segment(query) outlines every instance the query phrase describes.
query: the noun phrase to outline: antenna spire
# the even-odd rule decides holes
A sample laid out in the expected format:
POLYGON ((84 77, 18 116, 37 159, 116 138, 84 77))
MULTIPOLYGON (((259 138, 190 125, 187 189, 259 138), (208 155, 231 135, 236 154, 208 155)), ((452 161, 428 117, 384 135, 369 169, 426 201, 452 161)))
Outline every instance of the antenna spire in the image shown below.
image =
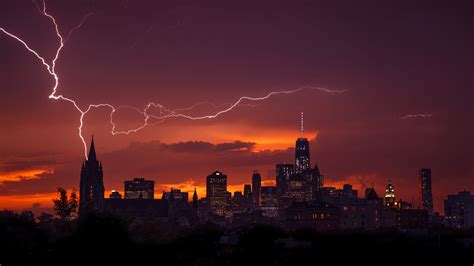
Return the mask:
POLYGON ((300 126, 301 135, 303 138, 304 130, 304 114, 305 113, 301 112, 301 128, 300 126))

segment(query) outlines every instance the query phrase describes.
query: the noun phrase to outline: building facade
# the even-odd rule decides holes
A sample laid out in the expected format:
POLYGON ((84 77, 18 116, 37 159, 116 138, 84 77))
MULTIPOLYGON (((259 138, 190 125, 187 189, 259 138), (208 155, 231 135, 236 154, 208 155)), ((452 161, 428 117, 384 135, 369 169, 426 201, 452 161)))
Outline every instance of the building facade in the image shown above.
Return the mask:
POLYGON ((134 178, 133 180, 129 180, 124 182, 125 199, 154 199, 154 181, 150 180, 147 180, 143 178, 134 178))
POLYGON ((432 189, 431 170, 429 169, 424 168, 420 170, 420 175, 421 193, 421 197, 422 209, 426 210, 431 213, 433 212, 433 204, 432 189))
POLYGON ((252 178, 252 189, 253 201, 256 207, 259 207, 260 205, 260 200, 261 180, 261 176, 257 170, 256 169, 253 173, 252 178))
POLYGON ((206 197, 207 203, 211 212, 216 215, 220 216, 224 216, 228 201, 229 197, 229 193, 227 191, 227 176, 221 172, 216 171, 206 177, 206 197))
POLYGON ((277 190, 275 186, 265 186, 261 187, 261 204, 260 208, 262 212, 262 215, 268 217, 275 217, 279 214, 278 213, 277 190))
POLYGON ((444 202, 445 221, 445 225, 452 228, 461 229, 468 229, 474 227, 474 196, 468 191, 464 191, 459 193, 456 195, 448 195, 447 199, 444 202))

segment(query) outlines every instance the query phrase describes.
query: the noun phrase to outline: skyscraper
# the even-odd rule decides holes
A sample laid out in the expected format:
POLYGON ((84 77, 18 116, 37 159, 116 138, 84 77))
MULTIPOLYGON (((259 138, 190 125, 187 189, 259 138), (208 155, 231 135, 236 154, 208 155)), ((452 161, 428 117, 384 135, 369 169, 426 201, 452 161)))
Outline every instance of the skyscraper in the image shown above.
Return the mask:
POLYGON ((306 182, 307 186, 308 194, 307 192, 308 200, 315 200, 322 195, 320 195, 320 190, 323 186, 323 178, 317 165, 316 166, 316 163, 314 168, 305 170, 302 174, 301 174, 306 182))
POLYGON ((288 184, 289 179, 292 174, 294 174, 294 165, 292 164, 277 164, 276 167, 276 178, 277 196, 280 200, 283 195, 285 194, 288 184))
POLYGON ((295 151, 295 173, 299 174, 310 168, 310 159, 309 142, 306 137, 305 139, 303 136, 304 129, 303 125, 303 113, 301 113, 301 137, 296 140, 295 151))
POLYGON ((272 186, 264 186, 262 187, 261 188, 261 206, 262 214, 263 216, 272 217, 276 217, 278 213, 277 194, 276 187, 272 186))
POLYGON ((252 194, 254 198, 254 202, 255 206, 259 207, 260 205, 260 198, 261 180, 261 176, 256 169, 253 173, 252 178, 252 194))
POLYGON ((424 209, 428 211, 428 212, 432 212, 433 210, 432 186, 431 183, 431 171, 430 169, 422 168, 420 171, 421 194, 422 208, 423 209, 424 209))
POLYGON ((129 180, 124 182, 125 192, 125 199, 154 199, 154 181, 150 180, 146 180, 143 178, 134 178, 133 180, 129 180))
POLYGON ((90 212, 101 211, 103 207, 104 196, 103 172, 101 163, 97 160, 93 136, 92 138, 88 158, 84 162, 81 169, 80 190, 80 200, 79 209, 81 214, 90 212))
POLYGON ((224 211, 227 204, 228 195, 227 188, 227 176, 222 173, 218 171, 216 171, 211 174, 207 176, 206 183, 206 198, 210 208, 211 212, 217 215, 224 216, 224 211))
POLYGON ((385 205, 390 207, 394 206, 395 202, 395 196, 394 189, 393 184, 392 186, 390 179, 389 182, 386 187, 385 201, 385 205))

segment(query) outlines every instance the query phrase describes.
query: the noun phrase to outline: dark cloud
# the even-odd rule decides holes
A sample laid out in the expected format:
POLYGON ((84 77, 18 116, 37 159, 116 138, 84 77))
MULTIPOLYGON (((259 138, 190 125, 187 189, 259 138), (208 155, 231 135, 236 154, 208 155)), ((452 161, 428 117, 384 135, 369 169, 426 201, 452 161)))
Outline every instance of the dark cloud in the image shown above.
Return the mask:
POLYGON ((209 152, 217 152, 240 151, 251 151, 255 148, 255 143, 251 142, 246 142, 238 141, 227 143, 222 143, 214 144, 209 142, 199 141, 188 141, 186 142, 181 142, 170 144, 162 144, 163 148, 178 152, 196 153, 209 152))

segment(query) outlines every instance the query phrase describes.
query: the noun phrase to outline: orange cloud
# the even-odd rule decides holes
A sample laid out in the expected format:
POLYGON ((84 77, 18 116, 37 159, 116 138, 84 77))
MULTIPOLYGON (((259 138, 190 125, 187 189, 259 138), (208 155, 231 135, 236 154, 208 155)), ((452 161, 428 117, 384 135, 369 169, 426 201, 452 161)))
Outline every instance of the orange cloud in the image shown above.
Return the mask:
POLYGON ((41 174, 52 174, 54 171, 51 169, 33 169, 31 170, 15 171, 9 172, 5 172, 0 174, 0 184, 4 182, 18 182, 23 180, 38 179, 39 179, 41 174))

